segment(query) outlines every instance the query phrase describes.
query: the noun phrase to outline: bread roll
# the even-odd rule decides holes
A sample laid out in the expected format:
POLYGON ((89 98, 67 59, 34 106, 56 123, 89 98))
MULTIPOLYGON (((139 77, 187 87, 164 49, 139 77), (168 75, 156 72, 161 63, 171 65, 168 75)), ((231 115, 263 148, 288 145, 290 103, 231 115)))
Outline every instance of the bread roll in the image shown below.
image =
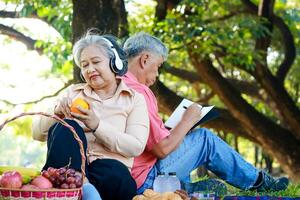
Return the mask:
POLYGON ((160 193, 154 191, 150 189, 146 189, 143 194, 145 197, 150 198, 148 197, 153 197, 160 196, 160 193))
POLYGON ((162 194, 162 199, 165 200, 181 200, 183 199, 179 196, 181 195, 176 194, 173 192, 166 192, 162 194))
POLYGON ((143 195, 137 195, 131 200, 147 200, 147 198, 143 195))

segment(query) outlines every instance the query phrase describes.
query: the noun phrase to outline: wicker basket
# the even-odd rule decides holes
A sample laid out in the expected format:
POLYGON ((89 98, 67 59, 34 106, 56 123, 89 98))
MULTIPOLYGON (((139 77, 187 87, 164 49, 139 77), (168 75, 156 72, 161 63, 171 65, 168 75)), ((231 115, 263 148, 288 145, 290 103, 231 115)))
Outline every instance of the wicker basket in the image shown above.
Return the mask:
MULTIPOLYGON (((80 200, 82 197, 82 188, 70 189, 58 189, 54 188, 45 190, 45 189, 36 190, 36 189, 25 190, 21 189, 1 188, 0 186, 0 200, 34 200, 38 199, 49 200, 56 200, 60 199, 69 200, 80 200)), ((85 177, 85 158, 83 145, 81 141, 73 127, 68 124, 57 116, 55 115, 50 115, 45 113, 39 112, 29 112, 27 113, 23 113, 14 117, 10 119, 5 120, 0 126, 0 132, 4 126, 8 123, 16 119, 24 116, 33 115, 40 115, 51 118, 55 119, 63 125, 68 128, 69 128, 77 142, 79 143, 82 160, 81 170, 82 172, 82 182, 85 177)))

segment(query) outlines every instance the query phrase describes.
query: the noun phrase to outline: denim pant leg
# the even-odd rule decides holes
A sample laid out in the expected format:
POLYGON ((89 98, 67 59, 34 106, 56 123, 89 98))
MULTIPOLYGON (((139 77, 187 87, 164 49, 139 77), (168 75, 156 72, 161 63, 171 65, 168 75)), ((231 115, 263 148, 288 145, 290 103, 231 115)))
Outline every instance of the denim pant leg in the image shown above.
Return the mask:
POLYGON ((102 200, 102 199, 99 194, 96 188, 90 183, 85 183, 82 188, 83 191, 82 200, 102 200))
POLYGON ((157 162, 156 165, 158 171, 167 172, 176 172, 180 180, 184 182, 190 182, 190 175, 191 171, 202 165, 233 186, 243 189, 249 189, 255 182, 258 176, 258 170, 252 165, 243 159, 241 155, 237 153, 234 149, 217 136, 215 135, 207 129, 202 128, 200 129, 196 129, 187 134, 180 146, 165 158, 157 162))

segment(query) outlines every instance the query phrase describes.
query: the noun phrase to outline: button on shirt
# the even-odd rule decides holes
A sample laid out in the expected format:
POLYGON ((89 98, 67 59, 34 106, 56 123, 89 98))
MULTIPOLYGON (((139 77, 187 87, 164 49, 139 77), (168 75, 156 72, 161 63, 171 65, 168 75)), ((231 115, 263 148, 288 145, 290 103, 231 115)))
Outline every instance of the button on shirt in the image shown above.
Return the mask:
MULTIPOLYGON (((79 97, 85 99, 91 106, 98 118, 100 119, 98 127, 94 133, 90 132, 88 128, 80 121, 76 120, 85 131, 88 144, 87 156, 89 164, 96 159, 108 158, 118 160, 127 166, 130 171, 133 164, 133 157, 140 155, 144 150, 149 134, 149 120, 146 103, 144 97, 135 91, 127 87, 122 80, 118 79, 120 82, 116 91, 113 97, 103 100, 96 94, 88 84, 78 84, 69 86, 64 93, 59 99, 63 97, 68 97, 72 99, 75 99, 79 97)), ((55 122, 52 118, 43 117, 35 118, 33 125, 33 137, 44 142, 47 138, 48 130, 55 122)), ((46 111, 50 114, 54 114, 54 106, 52 106, 46 111)))
POLYGON ((165 127, 163 122, 158 114, 158 109, 157 102, 155 96, 151 90, 146 86, 138 82, 135 76, 131 72, 127 72, 122 78, 129 87, 133 89, 142 94, 145 98, 147 105, 149 115, 150 123, 150 128, 149 139, 148 139, 145 151, 139 156, 134 159, 133 167, 131 173, 137 184, 138 188, 143 184, 149 172, 156 162, 157 158, 150 152, 155 144, 159 143, 163 139, 169 135, 170 133, 165 127))

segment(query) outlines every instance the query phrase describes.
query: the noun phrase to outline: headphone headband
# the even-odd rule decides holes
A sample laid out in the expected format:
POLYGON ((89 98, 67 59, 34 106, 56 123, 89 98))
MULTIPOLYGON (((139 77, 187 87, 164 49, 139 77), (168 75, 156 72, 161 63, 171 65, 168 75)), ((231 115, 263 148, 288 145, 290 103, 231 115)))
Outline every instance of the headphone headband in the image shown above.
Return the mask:
POLYGON ((106 42, 111 48, 113 52, 115 57, 114 62, 115 63, 113 63, 116 68, 116 70, 113 66, 112 69, 113 71, 118 74, 118 70, 119 71, 123 70, 123 63, 119 56, 119 55, 116 49, 112 43, 111 41, 104 37, 101 38, 105 41, 106 41, 106 42))

